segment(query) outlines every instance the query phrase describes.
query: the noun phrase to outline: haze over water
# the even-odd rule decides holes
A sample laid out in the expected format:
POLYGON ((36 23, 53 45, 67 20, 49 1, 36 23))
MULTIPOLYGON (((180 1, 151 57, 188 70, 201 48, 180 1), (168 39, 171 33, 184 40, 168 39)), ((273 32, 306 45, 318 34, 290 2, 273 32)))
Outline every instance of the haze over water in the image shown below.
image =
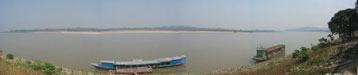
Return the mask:
POLYGON ((12 53, 16 56, 33 60, 38 59, 50 62, 58 66, 81 70, 90 71, 97 70, 89 64, 92 63, 97 63, 102 60, 130 61, 133 59, 138 59, 151 60, 157 58, 178 56, 183 55, 187 55, 187 61, 184 65, 166 68, 154 69, 154 73, 180 73, 207 72, 252 64, 251 58, 256 55, 256 47, 260 45, 266 47, 281 44, 286 44, 286 54, 292 53, 294 49, 297 49, 302 46, 310 47, 310 44, 316 44, 318 39, 325 36, 330 33, 324 32, 261 32, 259 33, 139 33, 117 34, 65 34, 43 33, 0 33, 0 48, 4 50, 5 53, 12 53))

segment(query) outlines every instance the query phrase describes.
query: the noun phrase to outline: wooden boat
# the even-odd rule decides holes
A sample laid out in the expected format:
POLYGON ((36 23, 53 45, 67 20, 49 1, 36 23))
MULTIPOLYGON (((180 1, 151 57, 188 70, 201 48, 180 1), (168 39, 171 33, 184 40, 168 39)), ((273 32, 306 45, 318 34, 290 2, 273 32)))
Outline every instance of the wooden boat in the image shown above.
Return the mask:
POLYGON ((144 61, 141 59, 139 59, 131 61, 118 62, 114 61, 100 61, 100 64, 92 63, 90 64, 93 66, 99 69, 122 69, 133 68, 144 67, 151 66, 153 68, 166 67, 180 65, 185 63, 186 61, 186 56, 184 55, 181 56, 165 58, 160 58, 153 60, 148 61, 144 61))
POLYGON ((257 54, 258 55, 254 56, 253 60, 260 61, 264 61, 269 59, 273 57, 281 54, 285 54, 285 45, 281 44, 279 45, 273 46, 265 49, 263 48, 258 48, 257 50, 257 54))

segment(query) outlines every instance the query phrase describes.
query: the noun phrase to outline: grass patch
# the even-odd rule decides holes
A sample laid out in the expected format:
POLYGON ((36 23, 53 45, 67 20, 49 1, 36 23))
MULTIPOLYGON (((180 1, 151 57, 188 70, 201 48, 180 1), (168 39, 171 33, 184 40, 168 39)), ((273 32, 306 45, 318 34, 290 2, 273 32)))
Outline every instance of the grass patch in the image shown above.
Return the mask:
POLYGON ((334 72, 335 68, 327 68, 323 69, 315 68, 310 68, 308 69, 300 70, 291 72, 289 75, 323 75, 329 73, 327 74, 332 74, 334 72))
POLYGON ((268 66, 264 68, 256 70, 252 72, 243 72, 236 74, 239 75, 265 75, 269 74, 274 75, 279 75, 284 74, 290 71, 291 68, 297 64, 294 64, 300 61, 298 60, 297 60, 291 59, 293 60, 289 60, 276 65, 268 66))
POLYGON ((32 69, 27 67, 21 66, 4 61, 6 60, 0 59, 0 75, 43 75, 43 73, 39 71, 32 70, 32 69))

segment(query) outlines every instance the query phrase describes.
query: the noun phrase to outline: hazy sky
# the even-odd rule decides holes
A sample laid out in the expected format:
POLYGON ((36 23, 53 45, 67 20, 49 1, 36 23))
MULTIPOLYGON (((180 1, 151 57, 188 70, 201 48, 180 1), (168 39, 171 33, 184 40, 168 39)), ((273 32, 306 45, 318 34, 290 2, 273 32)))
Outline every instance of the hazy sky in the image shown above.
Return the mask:
POLYGON ((0 31, 5 31, 17 29, 30 29, 53 28, 72 28, 76 27, 93 28, 109 28, 132 27, 151 27, 175 25, 181 25, 201 27, 218 28, 243 29, 273 29, 278 30, 308 26, 321 27, 327 27, 327 23, 336 12, 348 8, 353 8, 356 0, 0 0, 0 31))

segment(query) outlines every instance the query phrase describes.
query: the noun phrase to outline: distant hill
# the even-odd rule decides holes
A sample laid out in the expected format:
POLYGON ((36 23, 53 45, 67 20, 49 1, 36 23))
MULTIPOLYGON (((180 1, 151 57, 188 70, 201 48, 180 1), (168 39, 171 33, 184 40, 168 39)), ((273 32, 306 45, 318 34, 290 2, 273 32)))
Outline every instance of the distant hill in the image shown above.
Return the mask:
POLYGON ((233 29, 215 28, 202 28, 190 26, 160 26, 162 27, 142 28, 109 28, 105 29, 89 28, 69 28, 55 29, 51 28, 45 29, 29 29, 13 30, 9 32, 39 32, 43 31, 50 32, 62 31, 77 32, 98 32, 113 31, 130 30, 163 30, 180 31, 218 31, 235 32, 274 32, 274 30, 237 30, 233 29))
POLYGON ((329 32, 331 31, 327 28, 311 27, 302 27, 302 28, 288 29, 284 31, 290 31, 303 32, 329 32))

